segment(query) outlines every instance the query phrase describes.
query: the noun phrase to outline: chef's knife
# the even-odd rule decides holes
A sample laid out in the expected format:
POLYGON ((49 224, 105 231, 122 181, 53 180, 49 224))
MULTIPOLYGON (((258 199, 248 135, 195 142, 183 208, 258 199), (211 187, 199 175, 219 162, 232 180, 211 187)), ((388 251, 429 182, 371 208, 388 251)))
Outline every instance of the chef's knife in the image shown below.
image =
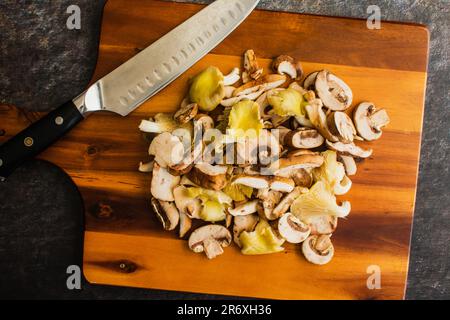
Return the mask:
POLYGON ((260 0, 217 0, 183 23, 88 88, 85 92, 51 112, 0 146, 0 180, 4 180, 21 164, 28 159, 34 157, 61 137, 92 112, 101 111, 110 111, 123 116, 127 115, 174 80, 215 47, 239 25, 252 11, 260 0))

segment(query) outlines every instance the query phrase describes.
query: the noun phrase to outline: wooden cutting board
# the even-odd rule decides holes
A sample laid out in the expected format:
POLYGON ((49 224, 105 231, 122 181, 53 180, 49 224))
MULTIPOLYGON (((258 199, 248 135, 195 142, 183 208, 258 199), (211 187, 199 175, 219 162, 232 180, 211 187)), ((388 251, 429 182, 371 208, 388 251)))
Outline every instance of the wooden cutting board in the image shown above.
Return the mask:
MULTIPOLYGON (((261 11, 255 11, 230 37, 173 83, 126 118, 107 113, 93 115, 39 157, 64 168, 78 187, 85 202, 86 229, 84 249, 84 275, 93 283, 254 297, 300 299, 403 299, 405 291, 418 168, 426 78, 429 34, 424 26, 383 22, 381 30, 368 30, 364 20, 261 11), (370 101, 387 109, 391 118, 391 123, 379 141, 361 144, 374 149, 374 156, 359 165, 357 175, 353 177, 353 188, 344 198, 352 202, 352 211, 348 219, 342 220, 333 237, 336 254, 331 263, 321 267, 306 263, 298 247, 287 245, 284 253, 262 256, 242 256, 235 247, 227 248, 222 256, 212 261, 190 251, 185 240, 181 240, 174 234, 163 231, 149 208, 150 180, 148 175, 137 172, 138 162, 147 160, 147 145, 138 129, 139 121, 156 112, 176 110, 186 91, 188 77, 209 65, 217 65, 224 73, 241 64, 243 50, 253 48, 265 67, 269 66, 270 58, 280 54, 288 54, 302 61, 306 73, 326 68, 343 78, 353 90, 356 102, 370 101), (381 273, 381 289, 369 290, 366 284, 371 266, 379 266, 381 273)), ((98 60, 93 81, 112 70, 202 8, 198 5, 142 0, 109 0, 105 7, 98 60)), ((11 106, 2 106, 0 127, 5 134, 0 141, 5 141, 40 115, 22 112, 11 106)))

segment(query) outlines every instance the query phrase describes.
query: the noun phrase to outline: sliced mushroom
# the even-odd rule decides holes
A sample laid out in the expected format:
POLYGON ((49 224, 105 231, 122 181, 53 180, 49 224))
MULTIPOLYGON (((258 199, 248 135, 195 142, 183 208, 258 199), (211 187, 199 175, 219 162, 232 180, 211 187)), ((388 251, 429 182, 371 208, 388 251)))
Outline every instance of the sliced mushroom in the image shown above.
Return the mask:
POLYGON ((331 112, 327 117, 327 124, 329 129, 332 134, 338 137, 340 141, 346 143, 352 143, 356 134, 356 130, 350 117, 346 113, 342 112, 331 112))
POLYGON ((176 207, 173 202, 162 201, 157 199, 153 197, 151 201, 152 208, 158 219, 162 224, 164 229, 169 231, 175 229, 179 222, 180 216, 178 211, 176 207))
POLYGON ((231 235, 229 231, 224 226, 211 224, 201 227, 197 229, 190 235, 188 243, 190 249, 196 253, 206 252, 205 253, 208 259, 212 259, 223 253, 223 248, 229 246, 231 242, 231 235))
POLYGON ((240 216, 247 215, 257 212, 257 207, 258 201, 256 200, 251 200, 253 201, 246 202, 237 206, 237 207, 228 209, 229 214, 236 217, 236 216, 240 216))
POLYGON ((265 218, 270 221, 279 218, 279 215, 277 215, 273 214, 274 209, 281 199, 283 195, 281 192, 277 191, 271 190, 268 188, 264 189, 259 189, 257 194, 257 198, 261 200, 262 207, 265 218))
POLYGON ((212 165, 208 163, 200 163, 195 165, 192 169, 187 175, 189 179, 203 188, 212 189, 217 191, 223 189, 227 183, 226 172, 227 174, 227 166, 217 165, 212 165))
POLYGON ((300 128, 296 130, 289 132, 284 138, 283 142, 288 145, 294 148, 303 149, 310 149, 315 148, 320 146, 324 143, 325 139, 320 134, 317 130, 309 128, 300 128))
POLYGON ((174 200, 177 207, 180 212, 186 215, 191 218, 200 219, 201 203, 200 199, 189 197, 187 194, 187 188, 182 185, 180 185, 173 189, 174 200))
POLYGON ((196 103, 192 103, 178 109, 174 115, 174 119, 180 123, 181 124, 187 123, 191 120, 197 115, 198 111, 198 106, 196 103))
POLYGON ((233 216, 227 212, 226 213, 225 224, 226 228, 229 228, 231 225, 233 221, 233 216))
POLYGON ((357 171, 357 168, 356 163, 353 157, 351 156, 349 156, 338 154, 338 161, 340 161, 344 165, 346 173, 349 176, 355 175, 357 171))
POLYGON ((155 137, 151 143, 149 149, 149 154, 155 156, 154 160, 162 167, 165 168, 169 166, 173 166, 179 163, 183 160, 184 156, 184 146, 179 137, 175 136, 168 132, 164 132, 155 137))
POLYGON ((240 80, 240 69, 236 67, 237 68, 233 68, 233 69, 229 74, 224 76, 223 84, 226 86, 230 86, 234 84, 240 80))
POLYGON ((366 150, 363 149, 353 143, 347 144, 340 142, 336 142, 334 143, 327 140, 326 143, 329 148, 333 150, 343 154, 344 155, 349 155, 358 158, 367 158, 371 156, 373 151, 372 149, 366 150))
POLYGON ((281 216, 278 222, 278 229, 277 227, 279 233, 287 242, 296 244, 302 242, 307 239, 310 234, 311 228, 307 225, 302 222, 295 216, 288 212, 281 216))
POLYGON ((347 193, 351 188, 352 184, 352 181, 346 176, 344 176, 344 177, 340 183, 338 183, 335 185, 333 190, 335 195, 343 195, 347 193))
POLYGON ((310 128, 314 128, 314 126, 312 122, 305 116, 295 116, 294 118, 295 120, 300 126, 310 128))
POLYGON ((320 98, 325 106, 331 110, 337 111, 341 111, 345 110, 350 107, 353 99, 353 95, 351 90, 349 86, 342 80, 327 70, 322 70, 317 74, 315 82, 315 89, 319 98, 320 98))
POLYGON ((367 102, 363 102, 357 106, 354 112, 354 119, 357 130, 360 136, 366 140, 371 141, 376 140, 380 138, 382 134, 382 130, 381 129, 389 123, 390 119, 385 109, 378 110, 373 103, 367 102))
POLYGON ((174 201, 173 189, 178 185, 180 181, 180 177, 171 175, 166 169, 162 167, 156 162, 155 162, 153 170, 153 174, 151 184, 151 193, 156 199, 164 201, 174 201))
POLYGON ((303 96, 306 92, 307 94, 307 90, 306 90, 301 86, 300 86, 298 82, 292 82, 289 86, 289 88, 293 89, 300 93, 303 96))
POLYGON ((324 159, 321 155, 314 155, 306 154, 304 155, 295 156, 291 156, 288 158, 282 158, 275 162, 270 167, 274 175, 282 177, 290 177, 293 171, 300 169, 320 167, 323 163, 324 159))
POLYGON ((203 132, 210 129, 214 128, 214 120, 209 116, 205 114, 197 114, 194 118, 195 122, 201 124, 201 129, 202 127, 203 132))
MULTIPOLYGON (((225 86, 224 90, 225 94, 225 97, 224 95, 225 100, 232 97, 235 89, 235 87, 231 86, 225 86)), ((222 102, 221 104, 223 105, 222 102)))
POLYGON ((303 88, 307 90, 314 90, 315 88, 315 84, 317 75, 319 72, 317 71, 315 72, 313 72, 306 76, 303 83, 303 88))
POLYGON ((275 129, 277 133, 276 137, 278 137, 278 140, 284 143, 286 135, 290 132, 291 132, 291 129, 288 128, 283 126, 279 126, 275 128, 275 129))
POLYGON ((232 182, 234 184, 240 184, 257 189, 264 189, 269 188, 269 185, 270 181, 269 177, 260 175, 255 175, 243 174, 235 177, 232 182))
POLYGON ((275 136, 271 134, 269 130, 261 130, 261 131, 258 137, 258 148, 257 153, 259 160, 260 164, 265 166, 270 164, 271 162, 276 161, 279 157, 281 149, 279 141, 275 136))
POLYGON ((339 141, 338 137, 337 137, 331 133, 328 127, 326 115, 322 108, 322 103, 320 99, 316 99, 308 104, 305 108, 307 112, 308 118, 313 125, 320 133, 324 138, 330 141, 334 142, 339 141))
POLYGON ((186 214, 181 212, 179 214, 179 225, 180 223, 179 230, 179 237, 182 238, 188 233, 192 226, 192 221, 190 217, 186 214))
MULTIPOLYGON (((228 98, 221 101, 221 105, 225 107, 230 107, 243 100, 254 100, 256 99, 264 93, 264 88, 262 88, 255 92, 251 92, 247 94, 243 94, 238 96, 232 96, 228 98)), ((233 95, 234 93, 236 89, 234 89, 233 91, 233 95)))
POLYGON ((273 176, 275 177, 271 177, 269 187, 272 190, 281 192, 286 193, 290 192, 295 188, 295 184, 293 180, 293 179, 285 177, 277 176, 273 176))
POLYGON ((294 201, 304 190, 304 188, 300 187, 295 187, 290 193, 283 197, 276 207, 274 208, 273 212, 273 216, 275 216, 278 218, 282 215, 288 211, 291 205, 294 201))
POLYGON ((258 139, 255 137, 244 137, 238 139, 236 143, 236 157, 237 155, 236 163, 244 167, 257 164, 258 160, 258 139))
POLYGON ((282 75, 274 74, 269 74, 264 76, 257 80, 249 82, 235 89, 233 96, 247 95, 251 93, 257 92, 262 90, 263 92, 274 89, 282 85, 286 80, 286 76, 282 75))
POLYGON ((281 55, 274 59, 272 66, 273 70, 279 74, 285 74, 289 76, 293 79, 301 78, 303 71, 300 63, 295 61, 293 58, 287 55, 281 55))
POLYGON ((326 235, 331 234, 336 230, 338 222, 338 218, 336 216, 324 215, 311 215, 313 216, 304 217, 303 221, 311 227, 311 234, 314 235, 326 235))
POLYGON ((303 243, 302 247, 302 251, 306 259, 313 264, 322 265, 326 264, 330 262, 334 254, 334 248, 331 242, 330 237, 326 235, 322 235, 318 236, 316 235, 312 235, 307 238, 303 243))
POLYGON ((310 169, 298 169, 291 173, 289 177, 293 179, 296 186, 307 188, 311 187, 314 181, 313 182, 313 177, 310 169))
POLYGON ((259 220, 259 216, 255 214, 249 214, 251 215, 238 216, 234 217, 233 234, 233 239, 236 244, 240 247, 241 247, 240 239, 239 238, 240 234, 244 231, 250 232, 254 231, 255 228, 259 220))
POLYGON ((192 156, 188 159, 183 160, 181 163, 180 163, 174 166, 169 167, 167 168, 170 174, 174 175, 175 176, 181 176, 186 174, 190 172, 190 171, 194 166, 193 158, 192 156))
POLYGON ((256 59, 256 58, 255 54, 253 50, 249 49, 244 54, 244 68, 246 71, 249 77, 255 80, 259 79, 263 73, 263 68, 260 68, 256 59))
POLYGON ((249 82, 252 81, 252 80, 249 75, 247 71, 243 71, 242 74, 242 81, 244 84, 249 82))

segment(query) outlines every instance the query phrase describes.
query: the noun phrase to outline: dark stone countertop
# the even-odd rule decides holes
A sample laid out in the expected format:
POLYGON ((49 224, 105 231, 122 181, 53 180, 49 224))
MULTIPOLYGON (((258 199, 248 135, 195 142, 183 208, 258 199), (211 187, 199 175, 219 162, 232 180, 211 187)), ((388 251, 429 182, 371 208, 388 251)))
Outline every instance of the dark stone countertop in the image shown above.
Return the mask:
MULTIPOLYGON (((349 1, 333 0, 262 0, 259 8, 327 15, 366 18, 368 5, 380 5, 383 20, 415 22, 428 25, 431 35, 429 71, 418 189, 415 210, 407 294, 407 299, 450 299, 450 251, 448 247, 450 238, 449 150, 450 146, 450 57, 450 2, 446 0, 349 1)), ((82 203, 78 192, 64 172, 49 163, 32 161, 20 169, 5 183, 0 183, 0 298, 51 298, 142 299, 213 298, 218 296, 91 285, 83 281, 81 290, 70 291, 66 289, 66 267, 72 264, 82 265, 82 203)), ((103 1, 69 0, 47 3, 5 0, 0 3, 0 102, 37 110, 48 110, 71 98, 83 90, 89 80, 95 64, 103 1), (81 6, 82 30, 68 31, 66 27, 66 8, 73 4, 81 6)))

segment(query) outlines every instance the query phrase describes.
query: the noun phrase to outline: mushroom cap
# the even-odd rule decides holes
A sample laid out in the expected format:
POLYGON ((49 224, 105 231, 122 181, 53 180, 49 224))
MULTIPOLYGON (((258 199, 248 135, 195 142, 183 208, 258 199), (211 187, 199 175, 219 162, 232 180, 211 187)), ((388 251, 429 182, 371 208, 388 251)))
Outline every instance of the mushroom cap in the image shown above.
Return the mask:
POLYGON ((319 71, 318 71, 308 74, 305 78, 303 84, 303 88, 307 90, 314 90, 316 78, 319 71))
POLYGON ((174 166, 181 162, 184 158, 184 146, 179 137, 175 136, 168 132, 163 132, 155 137, 152 141, 149 148, 149 154, 155 156, 155 160, 161 167, 165 168, 169 166, 174 166))
POLYGON ((355 108, 353 117, 355 124, 357 130, 360 136, 366 140, 371 141, 376 140, 380 138, 382 134, 381 128, 389 123, 390 120, 385 109, 377 110, 374 104, 369 102, 363 102, 355 108))
MULTIPOLYGON (((317 250, 317 246, 322 243, 318 242, 324 242, 321 237, 327 237, 325 236, 310 235, 303 243, 302 246, 302 251, 306 259, 313 264, 322 265, 326 264, 330 262, 334 254, 334 248, 333 246, 330 241, 325 250, 317 250)), ((319 248, 322 249, 324 248, 319 248)))
POLYGON ((222 247, 226 247, 230 245, 231 241, 231 235, 228 229, 220 225, 210 224, 201 227, 192 232, 189 238, 188 244, 190 249, 197 253, 204 252, 204 241, 208 239, 212 239, 217 241, 222 247))
POLYGON ((191 171, 187 174, 188 178, 198 185, 204 188, 211 189, 218 191, 222 189, 226 186, 227 182, 226 176, 228 168, 227 166, 217 165, 212 165, 208 163, 204 162, 203 163, 199 163, 194 166, 191 171))
POLYGON ((278 232, 287 242, 296 244, 304 241, 309 236, 311 229, 310 227, 302 222, 296 217, 288 212, 283 214, 278 221, 278 232))
POLYGON ((317 74, 315 82, 315 89, 319 97, 322 101, 325 106, 330 109, 336 111, 340 111, 345 110, 350 107, 353 99, 353 95, 350 88, 344 81, 328 71, 329 70, 322 70, 317 74))
POLYGON ((327 124, 329 129, 331 133, 339 138, 339 140, 345 143, 349 143, 353 142, 356 131, 355 127, 350 117, 344 112, 337 111, 330 113, 327 117, 327 124))
MULTIPOLYGON (((287 55, 281 55, 279 56, 273 60, 272 66, 273 70, 279 74, 285 74, 289 75, 290 78, 295 79, 298 77, 298 71, 301 71, 301 66, 299 65, 296 64, 295 60, 291 57, 287 55), (300 66, 300 70, 297 69, 300 66)), ((301 77, 301 72, 300 75, 301 77)))

